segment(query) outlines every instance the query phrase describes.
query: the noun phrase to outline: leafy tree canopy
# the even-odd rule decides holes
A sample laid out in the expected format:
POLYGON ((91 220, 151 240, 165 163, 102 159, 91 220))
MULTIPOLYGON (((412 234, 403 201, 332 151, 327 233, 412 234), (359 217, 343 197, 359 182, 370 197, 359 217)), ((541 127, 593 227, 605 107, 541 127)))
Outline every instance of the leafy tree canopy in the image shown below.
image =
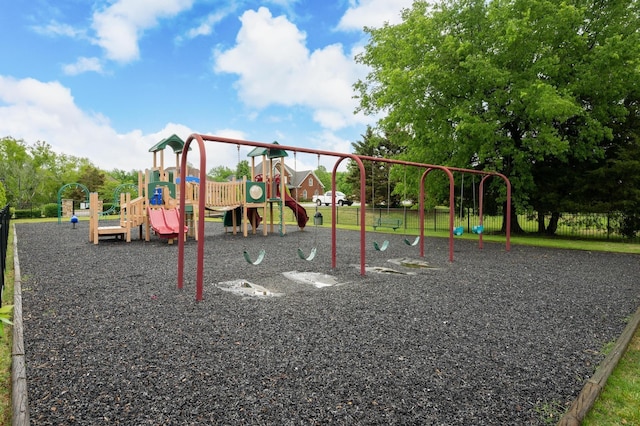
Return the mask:
POLYGON ((0 182, 0 209, 7 205, 7 200, 5 188, 1 180, 0 182))
MULTIPOLYGON (((397 205, 399 202, 398 195, 398 191, 394 191, 398 182, 397 176, 392 173, 392 166, 388 163, 363 160, 366 176, 365 178, 366 184, 367 203, 379 205, 397 205)), ((403 146, 397 141, 387 136, 383 136, 375 132, 371 127, 367 127, 366 133, 362 136, 362 140, 352 143, 354 154, 371 157, 382 158, 398 158, 404 151, 403 146)), ((346 183, 356 188, 360 187, 360 170, 354 162, 349 162, 346 183)))
POLYGON ((234 174, 233 170, 225 166, 218 166, 213 168, 208 171, 207 176, 214 181, 222 182, 230 180, 230 179, 234 174))
POLYGON ((245 175, 249 180, 251 177, 251 169, 248 161, 246 160, 241 160, 237 165, 235 175, 237 179, 242 179, 245 175))
MULTIPOLYGON (((378 126, 389 134, 400 129, 411 136, 407 141, 407 155, 420 162, 495 170, 506 174, 512 182, 516 201, 522 206, 538 203, 544 182, 536 181, 544 168, 553 165, 555 183, 561 178, 569 183, 575 175, 573 164, 596 164, 607 157, 612 148, 629 141, 616 138, 616 129, 638 111, 631 108, 630 98, 637 93, 640 74, 640 42, 638 1, 571 0, 562 2, 546 0, 446 0, 432 6, 427 1, 418 1, 402 13, 403 23, 367 29, 371 39, 357 61, 371 68, 369 74, 354 85, 360 101, 359 110, 369 114, 383 114, 378 126)), ((547 204, 558 203, 561 197, 546 199, 547 204)))

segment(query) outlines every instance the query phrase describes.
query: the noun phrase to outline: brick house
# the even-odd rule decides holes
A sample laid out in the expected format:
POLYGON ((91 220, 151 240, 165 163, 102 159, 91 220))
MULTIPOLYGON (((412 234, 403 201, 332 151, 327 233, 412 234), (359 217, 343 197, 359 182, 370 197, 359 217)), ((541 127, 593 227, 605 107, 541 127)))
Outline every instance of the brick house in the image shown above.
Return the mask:
MULTIPOLYGON (((323 194, 325 191, 325 187, 316 175, 313 170, 296 171, 290 167, 285 162, 284 166, 287 186, 290 192, 291 197, 300 202, 306 202, 311 201, 312 197, 317 194, 323 194)), ((280 159, 273 159, 273 171, 266 171, 269 176, 272 172, 275 176, 280 174, 280 159)), ((255 170, 258 171, 262 170, 262 163, 260 163, 255 165, 255 170)))

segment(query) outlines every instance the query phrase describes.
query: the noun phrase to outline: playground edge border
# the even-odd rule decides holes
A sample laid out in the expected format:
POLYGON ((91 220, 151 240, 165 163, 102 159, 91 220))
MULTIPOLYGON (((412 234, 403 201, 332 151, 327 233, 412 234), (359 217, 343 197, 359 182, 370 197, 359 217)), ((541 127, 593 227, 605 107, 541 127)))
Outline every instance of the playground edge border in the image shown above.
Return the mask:
MULTIPOLYGON (((28 404, 26 366, 24 350, 22 306, 21 277, 17 244, 17 234, 13 223, 14 277, 14 303, 12 363, 12 426, 27 426, 30 424, 28 404)), ((580 393, 558 422, 557 426, 580 426, 585 416, 589 412, 605 385, 609 377, 621 359, 640 324, 640 306, 638 308, 617 340, 613 348, 597 368, 593 376, 588 379, 580 393)))
POLYGON ((14 305, 13 326, 12 331, 13 335, 12 358, 12 426, 26 426, 30 425, 28 406, 26 368, 24 348, 22 308, 21 278, 17 244, 17 235, 14 223, 13 228, 14 278, 14 305))
POLYGON ((640 324, 640 306, 631 318, 624 330, 617 340, 613 348, 605 358, 599 365, 592 377, 588 379, 578 397, 574 400, 569 409, 561 418, 557 425, 560 426, 580 426, 585 417, 591 409, 607 382, 609 377, 621 359, 640 324))

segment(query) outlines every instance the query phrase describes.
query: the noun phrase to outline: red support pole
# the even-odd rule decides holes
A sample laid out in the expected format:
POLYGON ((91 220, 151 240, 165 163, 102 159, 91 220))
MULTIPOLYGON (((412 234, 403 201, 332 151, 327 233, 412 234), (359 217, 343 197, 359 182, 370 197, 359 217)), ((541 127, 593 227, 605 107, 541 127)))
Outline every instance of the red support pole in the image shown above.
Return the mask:
MULTIPOLYGON (((363 204, 366 200, 366 178, 364 165, 362 161, 359 157, 350 157, 358 165, 360 173, 360 200, 361 204, 360 213, 360 272, 361 276, 365 276, 366 272, 366 263, 365 259, 366 247, 366 212, 363 204)), ((337 189, 336 186, 336 173, 339 165, 346 157, 342 157, 335 163, 332 175, 332 190, 333 194, 332 205, 333 203, 332 212, 332 268, 335 268, 337 264, 336 259, 337 229, 335 195, 337 189)))
MULTIPOLYGON (((483 202, 484 184, 485 180, 489 178, 491 176, 489 175, 485 175, 481 180, 479 186, 479 223, 482 227, 483 225, 483 202)), ((479 236, 479 248, 482 249, 483 247, 483 234, 482 232, 479 236)))
POLYGON ((195 139, 198 144, 200 157, 200 176, 198 208, 198 232, 196 282, 196 300, 200 302, 203 298, 203 281, 204 259, 204 218, 206 191, 206 152, 203 138, 197 134, 193 134, 187 140, 183 148, 183 152, 181 161, 180 200, 181 224, 179 232, 178 257, 178 288, 182 290, 184 279, 184 248, 185 242, 184 227, 186 219, 185 199, 186 187, 186 173, 188 168, 187 155, 191 141, 195 139))
POLYGON ((425 257, 424 230, 425 212, 424 214, 425 206, 425 201, 426 195, 424 187, 424 183, 426 175, 432 170, 429 167, 423 174, 420 181, 419 200, 419 209, 420 231, 420 257, 425 257))

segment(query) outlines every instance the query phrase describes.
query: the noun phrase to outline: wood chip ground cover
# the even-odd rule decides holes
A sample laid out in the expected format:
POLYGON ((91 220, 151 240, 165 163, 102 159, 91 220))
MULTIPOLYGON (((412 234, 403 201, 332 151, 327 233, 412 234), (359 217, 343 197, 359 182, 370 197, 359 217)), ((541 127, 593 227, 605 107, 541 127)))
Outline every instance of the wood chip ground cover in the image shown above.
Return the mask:
POLYGON ((508 254, 503 245, 487 244, 481 251, 470 241, 456 241, 455 261, 449 264, 447 240, 427 240, 426 269, 387 263, 387 259, 418 259, 417 247, 404 245, 401 236, 389 235, 390 247, 385 253, 373 250, 372 242, 367 242, 367 266, 393 269, 404 273, 359 275, 359 232, 338 231, 338 267, 331 270, 330 229, 299 233, 293 229, 286 237, 253 235, 247 238, 225 234, 221 224, 205 224, 205 300, 195 302, 196 243, 191 240, 186 244, 185 289, 176 289, 177 247, 155 238, 150 242, 101 240, 99 246, 88 243, 88 223, 80 222, 75 229, 59 224, 16 224, 23 288, 24 329, 31 422, 35 425, 82 424, 429 424, 442 425, 545 424, 540 407, 569 405, 604 356, 598 352, 609 341, 615 340, 640 302, 639 256, 514 246, 508 254), (284 296, 267 298, 239 297, 214 285, 241 279, 284 296), (283 272, 292 270, 333 276, 340 285, 326 286, 302 285, 283 276, 283 272), (257 252, 263 248, 268 252, 260 266, 249 265, 242 256, 244 249, 257 252), (298 258, 296 248, 317 245, 318 253, 312 263, 298 258))

